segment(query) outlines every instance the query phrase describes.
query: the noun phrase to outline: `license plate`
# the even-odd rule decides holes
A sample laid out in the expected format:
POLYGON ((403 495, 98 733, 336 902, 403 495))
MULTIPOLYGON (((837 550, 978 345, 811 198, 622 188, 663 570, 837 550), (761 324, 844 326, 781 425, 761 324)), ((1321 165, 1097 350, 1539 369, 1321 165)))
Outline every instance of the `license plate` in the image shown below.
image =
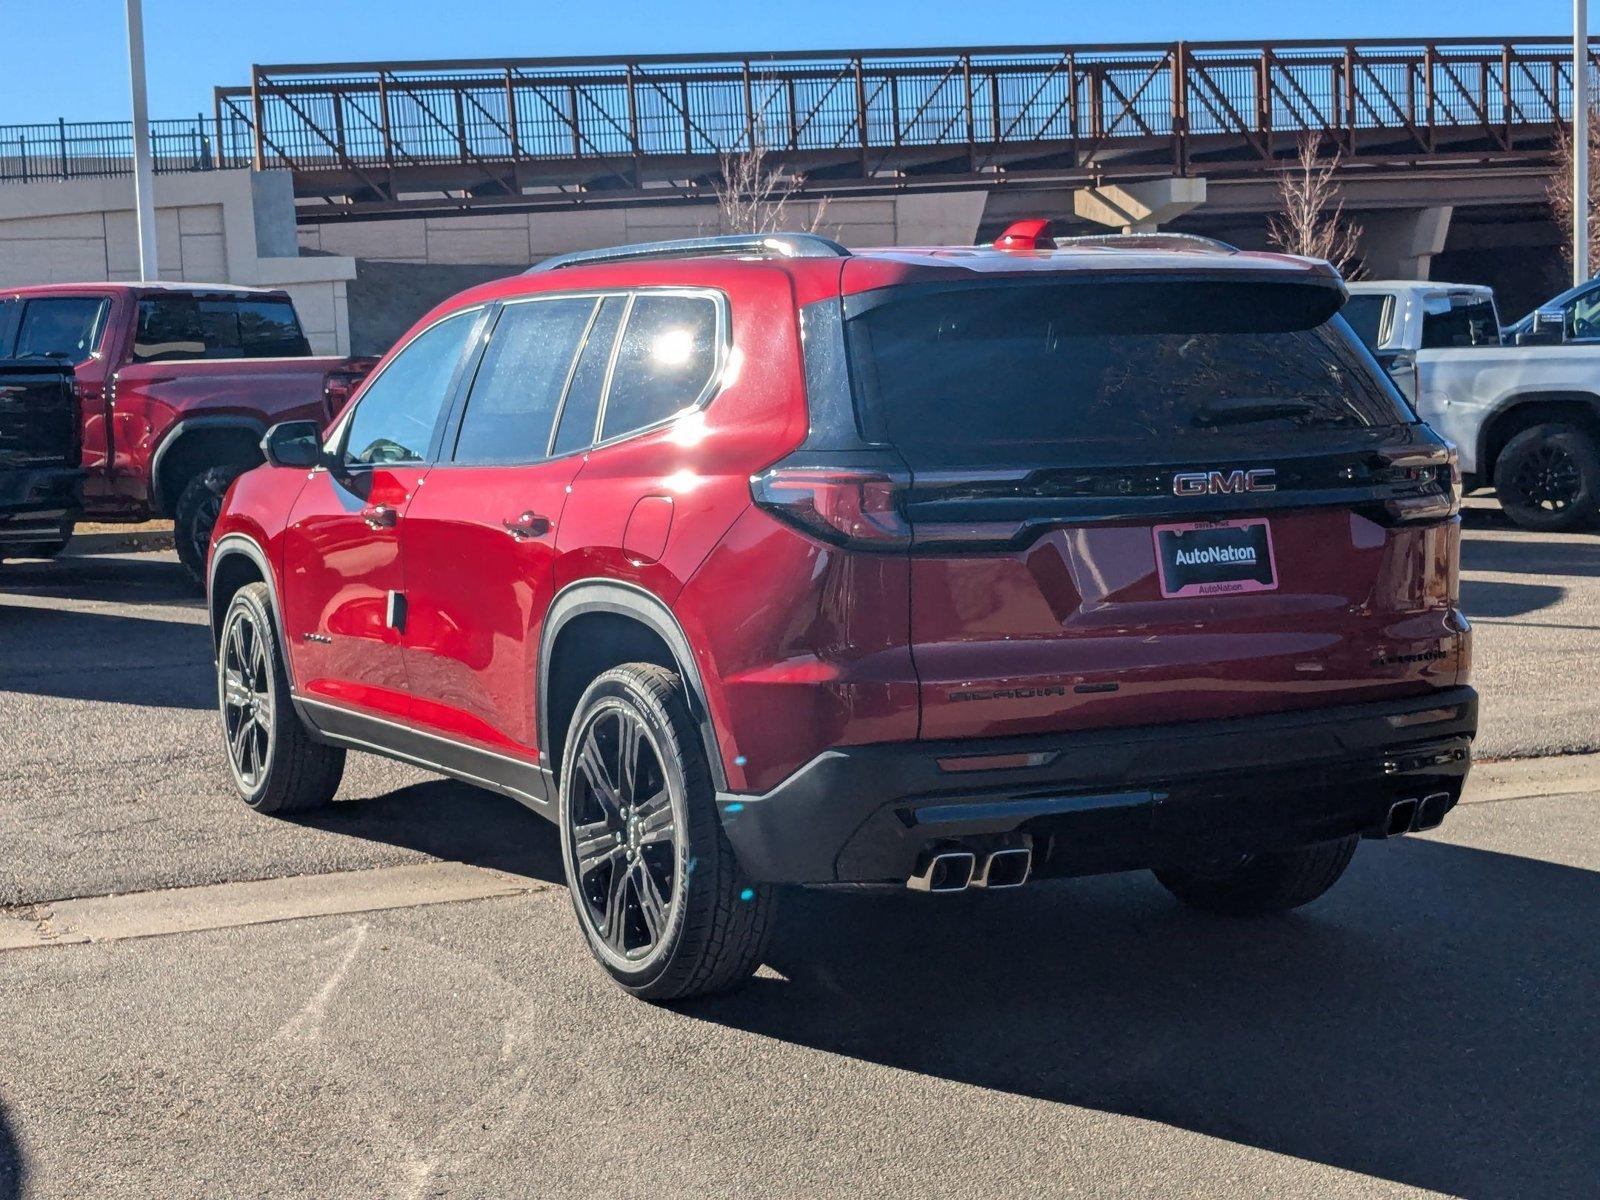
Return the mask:
POLYGON ((1269 522, 1264 517, 1223 521, 1207 521, 1156 526, 1153 535, 1162 597, 1171 598, 1248 593, 1275 590, 1277 583, 1269 522))

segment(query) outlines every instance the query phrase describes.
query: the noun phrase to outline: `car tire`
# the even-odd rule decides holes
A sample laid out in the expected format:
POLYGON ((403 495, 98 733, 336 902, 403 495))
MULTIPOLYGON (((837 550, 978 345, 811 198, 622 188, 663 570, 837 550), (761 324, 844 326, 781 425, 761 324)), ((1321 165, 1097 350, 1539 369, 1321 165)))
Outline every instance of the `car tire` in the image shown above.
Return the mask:
POLYGON ((762 962, 777 905, 773 889, 745 879, 722 827, 706 752, 678 675, 659 666, 635 663, 608 670, 584 691, 569 727, 562 764, 558 818, 563 860, 575 913, 591 952, 617 983, 636 996, 653 1001, 679 1000, 723 991, 744 981, 762 962))
POLYGON ((234 480, 248 468, 243 466, 217 466, 203 470, 184 487, 174 508, 174 543, 180 561, 193 584, 203 590, 211 535, 220 513, 223 498, 234 480))
POLYGON ((1353 837, 1286 850, 1258 853, 1219 869, 1161 869, 1154 872, 1159 882, 1184 904, 1223 915, 1247 916, 1279 913, 1298 908, 1322 896, 1342 875, 1353 857, 1358 839, 1353 837))
POLYGON ((1565 532, 1587 528, 1600 518, 1600 448, 1589 431, 1566 423, 1545 423, 1528 428, 1511 438, 1496 460, 1494 475, 1497 496, 1508 519, 1521 528, 1545 532, 1565 532))
POLYGON ((338 789, 345 762, 345 750, 314 742, 294 708, 266 584, 257 582, 245 585, 235 593, 224 616, 217 657, 218 700, 224 746, 235 788, 245 804, 261 813, 283 813, 314 808, 330 802, 338 789))

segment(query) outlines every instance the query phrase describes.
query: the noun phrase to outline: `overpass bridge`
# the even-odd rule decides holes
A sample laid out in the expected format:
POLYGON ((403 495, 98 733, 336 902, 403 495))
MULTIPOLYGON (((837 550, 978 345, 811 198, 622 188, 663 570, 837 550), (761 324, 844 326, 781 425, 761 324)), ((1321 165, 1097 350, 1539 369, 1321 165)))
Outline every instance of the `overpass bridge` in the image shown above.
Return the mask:
POLYGON ((725 156, 758 148, 796 183, 796 198, 874 196, 970 189, 1016 192, 1097 186, 1165 177, 1260 181, 1292 160, 1302 135, 1315 134, 1349 181, 1405 176, 1431 195, 1486 179, 1547 174, 1573 95, 1570 43, 1556 38, 1509 38, 997 47, 256 66, 249 85, 216 89, 209 162, 292 171, 302 223, 431 215, 476 210, 537 211, 700 202, 710 198, 725 156))

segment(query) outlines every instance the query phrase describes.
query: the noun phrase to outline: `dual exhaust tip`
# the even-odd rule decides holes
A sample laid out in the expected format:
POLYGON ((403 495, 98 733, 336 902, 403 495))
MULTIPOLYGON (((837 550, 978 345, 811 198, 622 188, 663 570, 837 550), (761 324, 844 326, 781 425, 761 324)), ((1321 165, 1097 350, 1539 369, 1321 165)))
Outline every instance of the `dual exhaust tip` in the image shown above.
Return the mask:
POLYGON ((1031 873, 1032 847, 1021 846, 982 852, 965 849, 942 849, 924 855, 917 868, 907 880, 909 890, 929 893, 953 893, 973 888, 1000 890, 1024 886, 1031 873))
POLYGON ((1449 792, 1437 792, 1418 798, 1403 799, 1393 804, 1389 810, 1381 836, 1385 838, 1392 838, 1407 833, 1429 830, 1440 826, 1455 802, 1449 792))

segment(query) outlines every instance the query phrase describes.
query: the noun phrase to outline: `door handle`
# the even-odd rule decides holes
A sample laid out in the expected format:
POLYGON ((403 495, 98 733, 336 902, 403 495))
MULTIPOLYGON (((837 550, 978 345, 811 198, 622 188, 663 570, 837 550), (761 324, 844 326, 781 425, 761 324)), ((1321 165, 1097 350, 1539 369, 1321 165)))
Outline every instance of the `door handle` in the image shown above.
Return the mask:
POLYGON ((508 535, 519 541, 542 536, 550 531, 551 525, 549 519, 531 511, 523 513, 513 521, 503 521, 502 525, 508 535))
POLYGON ((390 505, 380 504, 362 508, 361 515, 366 524, 373 529, 386 529, 393 528, 397 523, 398 511, 390 505))

